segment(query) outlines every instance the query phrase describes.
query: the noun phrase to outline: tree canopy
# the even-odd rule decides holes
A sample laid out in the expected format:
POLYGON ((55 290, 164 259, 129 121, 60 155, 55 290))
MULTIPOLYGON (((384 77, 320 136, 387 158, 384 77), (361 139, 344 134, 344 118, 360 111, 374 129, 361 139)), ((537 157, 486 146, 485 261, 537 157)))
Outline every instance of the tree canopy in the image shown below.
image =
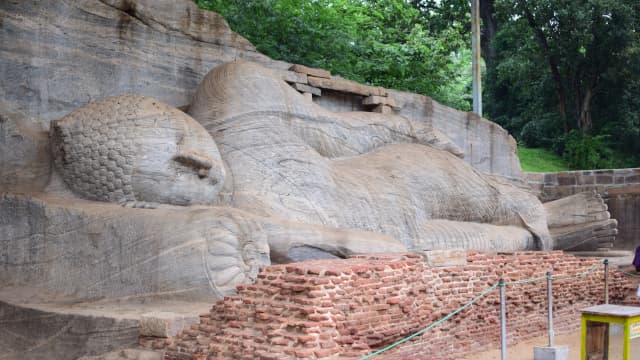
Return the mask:
MULTIPOLYGON (((486 65, 483 100, 485 116, 507 128, 525 146, 549 148, 564 156, 573 168, 640 166, 640 54, 640 3, 636 0, 481 0, 482 36, 482 52, 486 65)), ((359 82, 425 94, 449 106, 468 111, 471 106, 470 2, 465 0, 196 0, 199 6, 222 13, 235 31, 248 38, 260 51, 273 58, 328 69, 334 73, 359 82)))
MULTIPOLYGON (((454 20, 434 29, 434 21, 417 7, 404 0, 380 0, 376 1, 352 0, 196 0, 199 6, 219 12, 227 19, 233 30, 248 38, 263 53, 275 59, 328 69, 333 73, 359 82, 429 95, 446 104, 464 110, 470 110, 470 65, 470 52, 462 23, 454 20)), ((434 13, 433 18, 439 17, 439 13, 434 13)))

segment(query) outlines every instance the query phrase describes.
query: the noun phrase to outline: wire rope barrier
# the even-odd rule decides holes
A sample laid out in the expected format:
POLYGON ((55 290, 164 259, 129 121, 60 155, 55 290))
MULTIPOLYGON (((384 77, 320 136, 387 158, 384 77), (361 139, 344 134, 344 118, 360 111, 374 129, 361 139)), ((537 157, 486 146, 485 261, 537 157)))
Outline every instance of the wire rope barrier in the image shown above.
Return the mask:
POLYGON ((426 327, 418 331, 413 334, 398 341, 386 347, 375 352, 360 358, 360 360, 366 360, 378 355, 399 345, 429 330, 446 321, 453 316, 467 308, 498 287, 499 284, 495 284, 489 288, 484 291, 473 299, 464 305, 455 310, 451 313, 447 315, 426 327))
MULTIPOLYGON (((550 272, 547 275, 524 280, 512 281, 507 282, 500 280, 500 282, 490 287, 468 302, 447 315, 416 332, 379 350, 360 358, 359 360, 368 360, 412 339, 430 330, 443 323, 470 306, 494 290, 499 287, 527 284, 542 281, 548 281, 549 284, 554 281, 576 280, 584 277, 598 270, 604 263, 605 267, 605 273, 608 272, 607 268, 608 262, 606 261, 595 264, 588 269, 576 275, 560 277, 553 277, 550 272)), ((634 274, 620 270, 619 272, 631 277, 640 279, 640 274, 634 274)), ((552 331, 550 328, 550 335, 551 337, 552 331)), ((553 340, 550 336, 550 342, 553 340)), ((550 314, 550 321, 552 316, 550 314)))

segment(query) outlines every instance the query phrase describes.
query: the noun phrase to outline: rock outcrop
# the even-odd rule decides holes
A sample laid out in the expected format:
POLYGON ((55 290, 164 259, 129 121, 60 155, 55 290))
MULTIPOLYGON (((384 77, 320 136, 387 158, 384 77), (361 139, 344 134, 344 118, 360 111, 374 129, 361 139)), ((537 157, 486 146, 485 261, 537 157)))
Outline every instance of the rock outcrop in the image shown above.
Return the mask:
MULTIPOLYGON (((3 358, 74 358, 132 345, 149 306, 162 313, 140 327, 154 335, 179 331, 194 314, 167 314, 167 306, 176 308, 218 300, 234 292, 238 285, 255 281, 259 268, 271 264, 326 258, 345 258, 355 254, 413 252, 457 248, 503 251, 553 248, 546 215, 561 216, 574 200, 544 207, 532 193, 505 180, 505 176, 517 183, 522 177, 514 141, 502 127, 474 115, 450 109, 427 97, 357 83, 331 75, 328 71, 275 61, 257 52, 247 40, 232 32, 220 15, 198 9, 191 0, 7 0, 0 2, 0 178, 0 323, 11 322, 9 330, 0 327, 0 347, 9 349, 3 358), (21 338, 41 317, 50 318, 31 340, 21 338)), ((577 241, 585 224, 555 222, 564 245, 577 241)), ((614 233, 596 223, 591 245, 614 233)), ((609 218, 601 203, 586 199, 598 219, 609 218)), ((112 357, 139 356, 115 352, 112 357)))
MULTIPOLYGON (((273 60, 257 52, 249 42, 232 31, 220 15, 199 9, 189 0, 170 1, 134 0, 82 0, 67 2, 48 0, 8 0, 0 3, 0 37, 9 40, 0 42, 0 97, 8 105, 0 107, 5 117, 15 120, 4 113, 4 108, 34 120, 46 129, 50 120, 55 120, 90 102, 111 96, 134 93, 153 97, 173 106, 184 108, 189 104, 198 84, 207 72, 220 63, 238 60, 252 61, 277 71, 280 77, 294 84, 315 84, 323 87, 321 96, 314 95, 313 101, 333 110, 371 110, 375 108, 429 124, 449 138, 465 153, 465 160, 481 171, 516 178, 521 176, 515 141, 504 129, 486 120, 441 105, 425 96, 362 85, 323 72, 303 73, 300 67, 290 69, 290 64, 273 60), (363 101, 363 96, 387 94, 393 100, 392 105, 363 101)), ((6 164, 0 164, 0 174, 13 174, 16 169, 5 169, 6 164)))

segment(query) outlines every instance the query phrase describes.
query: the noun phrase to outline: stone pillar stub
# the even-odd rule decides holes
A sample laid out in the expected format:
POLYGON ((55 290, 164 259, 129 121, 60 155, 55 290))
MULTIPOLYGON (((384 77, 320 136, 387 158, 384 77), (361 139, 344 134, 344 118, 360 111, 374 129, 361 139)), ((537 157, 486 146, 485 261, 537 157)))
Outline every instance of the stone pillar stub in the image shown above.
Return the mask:
POLYGON ((567 346, 561 345, 562 346, 544 347, 534 347, 534 360, 568 360, 568 353, 569 351, 567 346))

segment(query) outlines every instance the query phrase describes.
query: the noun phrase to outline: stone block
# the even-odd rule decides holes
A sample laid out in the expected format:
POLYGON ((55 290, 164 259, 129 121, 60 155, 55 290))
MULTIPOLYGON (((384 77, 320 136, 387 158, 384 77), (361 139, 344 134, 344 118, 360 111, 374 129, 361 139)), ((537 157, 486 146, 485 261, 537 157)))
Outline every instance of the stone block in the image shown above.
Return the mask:
POLYGON ((544 177, 544 181, 545 185, 556 185, 558 180, 557 179, 557 174, 555 173, 546 173, 544 177))
POLYGON ((325 78, 330 79, 332 74, 328 71, 323 69, 317 68, 313 68, 298 64, 293 64, 289 69, 289 70, 300 73, 306 74, 310 76, 313 76, 321 78, 325 78))
POLYGON ((428 266, 435 267, 458 266, 467 265, 467 251, 463 249, 453 249, 449 250, 425 250, 423 251, 425 262, 428 266))
POLYGON ((314 101, 313 100, 313 94, 308 92, 304 92, 303 94, 304 98, 310 102, 314 101))
POLYGON ((568 360, 568 347, 563 345, 564 346, 542 347, 534 347, 534 360, 568 360))
POLYGON ((384 114, 391 114, 393 109, 392 108, 392 107, 387 105, 381 104, 378 105, 372 109, 372 113, 373 112, 384 114))
POLYGON ((576 185, 576 178, 574 174, 570 173, 560 173, 557 178, 558 184, 558 185, 563 186, 572 185, 576 185))
POLYGON ((526 180, 531 183, 543 183, 544 181, 544 173, 531 173, 527 172, 529 173, 525 173, 526 180))
POLYGON ((308 76, 308 81, 309 85, 320 88, 367 96, 373 95, 384 96, 388 95, 386 89, 379 87, 373 87, 357 83, 346 79, 334 78, 330 79, 311 76, 308 76))
POLYGON ((603 174, 601 175, 597 175, 596 178, 596 184, 606 185, 611 184, 613 183, 613 179, 611 174, 603 174))
POLYGON ((387 105, 395 109, 399 108, 398 107, 394 99, 387 96, 388 97, 373 95, 371 96, 365 97, 362 102, 363 105, 387 105))
POLYGON ((277 69, 272 69, 273 72, 281 79, 287 82, 292 83, 300 83, 305 84, 308 82, 306 74, 297 72, 277 69))
POLYGON ((580 174, 578 177, 578 184, 581 185, 591 185, 595 184, 595 177, 592 175, 580 174))
POLYGON ((304 93, 310 93, 317 96, 321 96, 321 89, 304 84, 298 83, 293 83, 292 86, 297 90, 304 93))
POLYGON ((614 184, 619 185, 625 184, 625 176, 622 174, 615 174, 614 177, 614 184))
POLYGON ((174 336, 183 330, 188 328, 193 324, 197 324, 199 319, 196 315, 190 316, 169 312, 152 312, 141 315, 139 326, 141 336, 163 337, 164 338, 174 336))
POLYGON ((640 175, 633 175, 629 176, 626 176, 625 179, 625 183, 629 184, 636 183, 640 183, 640 175))
POLYGON ((91 356, 83 356, 77 360, 162 360, 164 355, 160 352, 147 350, 133 349, 124 349, 110 352, 99 355, 91 356))

